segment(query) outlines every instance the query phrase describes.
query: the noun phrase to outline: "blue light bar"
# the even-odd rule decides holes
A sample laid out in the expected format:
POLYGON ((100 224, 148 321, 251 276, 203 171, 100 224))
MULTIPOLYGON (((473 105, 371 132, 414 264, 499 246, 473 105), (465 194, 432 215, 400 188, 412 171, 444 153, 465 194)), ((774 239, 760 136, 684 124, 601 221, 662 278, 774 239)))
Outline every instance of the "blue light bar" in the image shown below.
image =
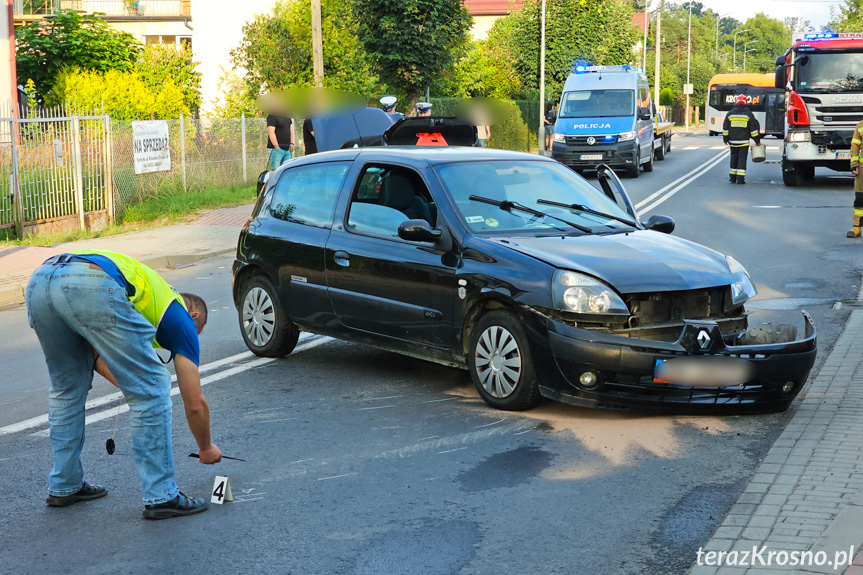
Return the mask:
POLYGON ((821 33, 812 33, 804 35, 804 39, 810 40, 821 39, 829 39, 836 38, 838 35, 831 32, 825 32, 821 33))
POLYGON ((578 73, 582 73, 586 71, 586 67, 582 65, 580 65, 576 67, 576 72, 578 73))

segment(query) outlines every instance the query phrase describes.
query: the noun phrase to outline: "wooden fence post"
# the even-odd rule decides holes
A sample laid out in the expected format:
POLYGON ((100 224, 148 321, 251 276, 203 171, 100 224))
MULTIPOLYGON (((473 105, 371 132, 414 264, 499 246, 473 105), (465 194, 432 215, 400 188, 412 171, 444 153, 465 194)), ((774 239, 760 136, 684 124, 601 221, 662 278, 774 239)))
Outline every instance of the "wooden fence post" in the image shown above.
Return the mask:
POLYGON ((86 230, 85 217, 85 210, 83 194, 82 155, 80 124, 80 117, 75 114, 72 118, 73 161, 74 171, 74 188, 76 204, 79 217, 79 230, 86 230))

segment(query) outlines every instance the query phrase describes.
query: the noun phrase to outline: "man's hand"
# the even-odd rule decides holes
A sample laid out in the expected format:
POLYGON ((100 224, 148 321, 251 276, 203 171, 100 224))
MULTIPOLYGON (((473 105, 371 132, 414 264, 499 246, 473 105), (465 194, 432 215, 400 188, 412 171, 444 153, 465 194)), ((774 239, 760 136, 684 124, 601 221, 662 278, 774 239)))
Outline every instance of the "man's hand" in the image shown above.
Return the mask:
POLYGON ((855 177, 856 175, 857 177, 859 168, 857 166, 853 166, 855 167, 852 167, 851 172, 855 177))
POLYGON ((208 447, 201 449, 199 447, 199 461, 203 464, 214 464, 220 462, 222 458, 222 455, 220 450, 215 444, 211 443, 208 447))

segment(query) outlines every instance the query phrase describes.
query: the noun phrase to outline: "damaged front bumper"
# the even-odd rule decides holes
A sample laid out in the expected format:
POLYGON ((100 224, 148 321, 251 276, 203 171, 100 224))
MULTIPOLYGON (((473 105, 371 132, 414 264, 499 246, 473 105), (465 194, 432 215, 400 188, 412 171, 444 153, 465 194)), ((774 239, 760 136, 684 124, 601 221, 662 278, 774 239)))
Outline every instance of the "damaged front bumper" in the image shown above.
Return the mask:
POLYGON ((801 390, 815 361, 817 344, 816 330, 810 315, 804 311, 804 337, 797 340, 794 326, 768 325, 750 330, 726 340, 715 321, 685 320, 679 339, 675 343, 633 338, 581 329, 546 317, 549 352, 558 378, 540 378, 542 395, 554 400, 588 407, 686 412, 767 412, 785 410, 801 390), (676 380, 673 385, 657 377, 657 366, 667 361, 688 358, 688 364, 705 365, 698 383, 676 380), (717 362, 746 368, 746 379, 725 382, 713 372, 717 362), (561 378, 565 384, 556 386, 547 384, 561 378), (590 372, 594 377, 582 376, 590 372))

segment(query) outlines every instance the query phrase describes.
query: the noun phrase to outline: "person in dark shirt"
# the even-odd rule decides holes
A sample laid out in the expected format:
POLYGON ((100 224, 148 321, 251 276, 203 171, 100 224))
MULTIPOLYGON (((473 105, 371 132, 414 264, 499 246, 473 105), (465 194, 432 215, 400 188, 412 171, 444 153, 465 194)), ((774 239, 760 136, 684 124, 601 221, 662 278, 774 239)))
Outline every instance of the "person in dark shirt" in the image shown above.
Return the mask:
POLYGON ((305 151, 305 155, 317 153, 317 148, 314 131, 311 119, 308 118, 304 120, 302 129, 305 151))
POLYGON ((291 118, 269 114, 266 119, 268 136, 267 147, 270 151, 269 162, 269 169, 274 170, 290 159, 291 159, 294 148, 294 133, 293 124, 291 118))

